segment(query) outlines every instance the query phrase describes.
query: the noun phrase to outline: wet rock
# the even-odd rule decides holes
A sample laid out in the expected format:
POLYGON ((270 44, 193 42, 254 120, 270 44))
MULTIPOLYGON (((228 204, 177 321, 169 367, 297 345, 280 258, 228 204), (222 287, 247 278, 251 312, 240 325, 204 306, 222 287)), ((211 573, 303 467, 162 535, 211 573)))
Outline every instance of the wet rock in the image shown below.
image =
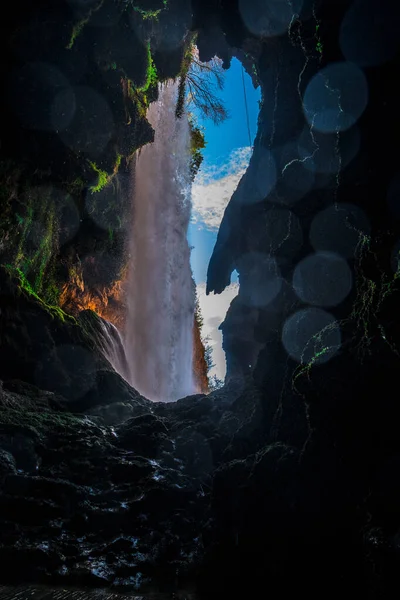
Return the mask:
POLYGON ((116 424, 119 419, 123 420, 124 412, 132 411, 133 416, 149 413, 151 408, 151 402, 143 397, 133 388, 117 373, 113 371, 104 369, 97 371, 94 384, 85 396, 73 403, 70 403, 70 409, 79 412, 88 412, 100 416, 105 420, 106 424, 116 424), (114 402, 118 407, 113 406, 114 402))
POLYGON ((132 450, 139 455, 155 458, 163 451, 169 452, 173 450, 173 445, 168 436, 168 429, 163 420, 151 414, 141 416, 130 419, 115 429, 118 436, 118 445, 124 448, 132 450))
POLYGON ((7 475, 16 473, 16 463, 14 457, 10 453, 3 449, 0 449, 0 482, 3 482, 7 475))
POLYGON ((209 441, 206 436, 202 435, 198 430, 187 427, 180 431, 178 435, 175 439, 175 455, 182 460, 185 472, 191 476, 198 477, 210 475, 214 468, 214 464, 213 455, 209 441))

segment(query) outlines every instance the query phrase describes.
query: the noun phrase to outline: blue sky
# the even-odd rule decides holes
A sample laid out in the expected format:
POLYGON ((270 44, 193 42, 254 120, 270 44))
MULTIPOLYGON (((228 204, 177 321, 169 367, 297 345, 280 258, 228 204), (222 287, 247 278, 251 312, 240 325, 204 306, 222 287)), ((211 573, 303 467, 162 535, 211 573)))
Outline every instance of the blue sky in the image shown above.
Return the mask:
MULTIPOLYGON (((247 148, 247 152, 243 151, 243 160, 240 164, 248 163, 244 156, 249 156, 249 140, 246 117, 242 78, 242 65, 237 59, 233 57, 230 69, 226 71, 224 88, 220 95, 229 113, 230 117, 219 126, 215 126, 211 120, 197 116, 199 124, 204 127, 207 145, 203 152, 204 159, 198 179, 201 186, 206 182, 221 180, 224 175, 231 176, 239 171, 237 162, 234 161, 236 151, 247 148)), ((192 253, 192 267, 196 283, 205 282, 208 263, 215 243, 218 229, 209 225, 206 220, 196 216, 196 203, 194 209, 194 218, 189 227, 188 237, 190 245, 194 246, 192 253)), ((244 71, 244 76, 252 144, 256 133, 260 94, 260 88, 255 89, 249 76, 244 71)), ((230 192, 230 188, 227 184, 221 192, 225 191, 230 192)), ((221 198, 219 197, 214 199, 216 206, 221 198)))
MULTIPOLYGON (((205 285, 208 264, 217 238, 218 228, 226 206, 248 164, 251 152, 246 117, 241 63, 233 57, 230 69, 226 72, 224 90, 219 94, 229 112, 229 118, 219 126, 215 126, 212 121, 197 115, 198 123, 204 127, 207 145, 203 152, 204 160, 192 188, 193 205, 192 218, 188 233, 189 244, 193 247, 191 258, 192 269, 196 283, 200 306, 204 318, 203 337, 209 337, 209 342, 213 347, 213 359, 217 366, 210 372, 221 378, 225 376, 225 359, 221 344, 222 338, 217 326, 224 318, 231 301, 237 293, 237 276, 232 276, 232 285, 221 295, 205 295, 205 285)), ((252 144, 256 133, 260 94, 260 88, 255 89, 249 76, 244 72, 244 76, 252 144)))

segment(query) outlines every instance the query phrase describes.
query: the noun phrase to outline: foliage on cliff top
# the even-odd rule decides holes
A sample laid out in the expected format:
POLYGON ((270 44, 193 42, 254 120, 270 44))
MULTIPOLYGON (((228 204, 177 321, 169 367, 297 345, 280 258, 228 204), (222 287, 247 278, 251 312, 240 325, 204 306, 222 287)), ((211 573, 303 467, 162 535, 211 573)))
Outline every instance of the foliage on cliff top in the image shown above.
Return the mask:
POLYGON ((193 181, 198 172, 203 161, 203 155, 201 150, 205 148, 207 142, 205 140, 204 130, 197 125, 193 119, 194 118, 189 118, 190 134, 190 144, 191 154, 190 167, 191 177, 193 181))
POLYGON ((176 111, 177 118, 181 117, 185 108, 185 104, 193 109, 197 110, 204 118, 212 120, 214 124, 218 125, 227 119, 229 115, 225 106, 218 96, 218 92, 222 90, 224 86, 224 76, 223 61, 217 57, 208 62, 204 62, 200 61, 198 51, 195 44, 196 40, 196 36, 192 34, 186 41, 184 54, 179 75, 180 81, 176 111))

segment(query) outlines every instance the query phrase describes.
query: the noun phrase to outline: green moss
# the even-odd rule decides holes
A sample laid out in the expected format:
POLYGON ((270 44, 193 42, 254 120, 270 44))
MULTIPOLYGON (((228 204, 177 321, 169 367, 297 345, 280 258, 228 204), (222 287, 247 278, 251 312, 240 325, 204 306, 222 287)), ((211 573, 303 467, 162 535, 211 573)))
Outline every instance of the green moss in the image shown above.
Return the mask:
POLYGON ((317 21, 315 28, 315 35, 314 35, 316 42, 316 49, 318 53, 322 56, 323 50, 323 45, 320 36, 319 31, 320 27, 320 23, 318 22, 317 21))
POLYGON ((100 9, 104 2, 104 0, 100 0, 99 4, 93 8, 89 10, 88 14, 75 24, 73 27, 69 43, 66 48, 71 50, 77 38, 81 33, 84 27, 89 21, 93 13, 100 9))
POLYGON ((147 62, 146 77, 146 81, 143 87, 137 89, 144 94, 148 91, 151 86, 157 85, 158 81, 158 77, 157 70, 152 57, 151 50, 151 46, 149 41, 147 44, 147 62))
POLYGON ((24 215, 17 214, 15 218, 15 235, 18 239, 18 244, 16 252, 12 260, 13 266, 23 274, 34 293, 41 297, 44 301, 53 304, 57 303, 59 294, 54 277, 55 257, 58 250, 58 224, 55 203, 52 193, 52 188, 31 188, 24 195, 24 215), (40 224, 40 231, 34 231, 34 224, 40 224))
POLYGON ((89 187, 89 189, 93 194, 100 191, 109 184, 110 184, 113 178, 118 172, 123 158, 121 154, 117 152, 112 174, 110 174, 103 170, 99 168, 95 162, 89 161, 90 165, 97 175, 97 182, 89 187))
POLYGON ((66 322, 77 324, 75 318, 64 312, 59 306, 47 304, 35 291, 22 270, 19 268, 9 264, 4 265, 10 276, 15 277, 19 280, 19 287, 35 299, 50 315, 53 319, 56 318, 65 323, 66 322))
POLYGON ((163 0, 163 8, 157 9, 150 9, 146 10, 142 8, 135 5, 132 6, 133 10, 141 15, 141 16, 143 20, 147 20, 151 19, 158 20, 160 13, 168 8, 168 0, 163 0))
POLYGON ((110 177, 106 171, 102 170, 97 166, 95 162, 89 161, 92 168, 96 173, 98 177, 97 182, 97 183, 89 187, 90 191, 93 193, 101 191, 109 182, 109 177, 110 177))
POLYGON ((69 193, 74 196, 75 195, 79 195, 83 190, 86 186, 86 184, 82 177, 76 177, 75 179, 69 182, 64 184, 69 193))
POLYGON ((132 81, 126 78, 125 82, 128 97, 134 105, 137 116, 141 119, 146 118, 146 114, 150 104, 149 97, 153 94, 149 94, 149 91, 153 91, 157 87, 159 80, 157 70, 152 55, 150 41, 147 44, 147 58, 146 79, 144 85, 140 87, 135 87, 132 81))
POLYGON ((133 6, 133 10, 137 12, 141 15, 144 20, 151 19, 158 19, 158 17, 162 9, 152 10, 145 10, 139 7, 135 6, 133 6))
POLYGON ((116 174, 119 170, 119 168, 121 164, 122 159, 122 155, 118 153, 117 152, 116 160, 114 166, 114 173, 116 174))
POLYGON ((41 294, 43 290, 45 271, 49 263, 52 256, 54 244, 54 240, 57 233, 56 230, 56 219, 54 210, 49 210, 45 225, 44 234, 41 238, 39 247, 33 259, 33 265, 36 266, 36 275, 34 283, 34 289, 36 293, 41 294))
POLYGON ((70 41, 66 47, 68 49, 72 49, 76 39, 79 35, 83 29, 84 27, 90 19, 90 17, 86 17, 74 25, 71 35, 70 41))

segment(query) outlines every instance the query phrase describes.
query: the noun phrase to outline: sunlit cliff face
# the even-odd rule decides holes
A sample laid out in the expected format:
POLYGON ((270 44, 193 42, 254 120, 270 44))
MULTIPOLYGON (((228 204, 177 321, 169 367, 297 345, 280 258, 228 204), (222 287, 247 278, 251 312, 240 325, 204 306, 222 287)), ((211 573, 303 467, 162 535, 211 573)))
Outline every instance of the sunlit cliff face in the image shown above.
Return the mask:
POLYGON ((114 324, 118 329, 122 329, 125 321, 124 284, 124 279, 116 280, 107 287, 90 290, 85 285, 81 268, 76 267, 70 275, 70 280, 63 287, 60 299, 60 305, 68 312, 77 315, 80 311, 90 309, 106 320, 114 324))

